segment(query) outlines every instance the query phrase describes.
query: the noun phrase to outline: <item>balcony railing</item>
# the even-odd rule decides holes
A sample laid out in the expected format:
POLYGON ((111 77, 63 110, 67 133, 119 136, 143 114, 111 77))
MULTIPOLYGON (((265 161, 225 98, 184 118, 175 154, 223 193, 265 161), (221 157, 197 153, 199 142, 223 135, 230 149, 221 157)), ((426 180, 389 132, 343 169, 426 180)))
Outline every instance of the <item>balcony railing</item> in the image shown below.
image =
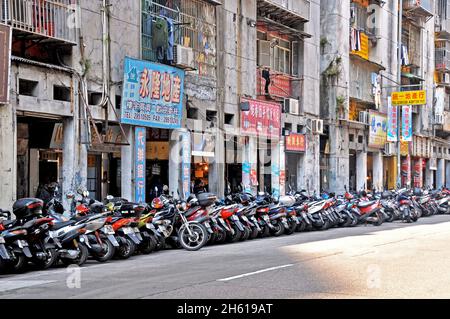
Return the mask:
POLYGON ((422 17, 430 17, 434 15, 434 11, 433 0, 404 0, 403 3, 403 8, 406 12, 422 17))
POLYGON ((443 72, 447 72, 450 71, 450 42, 448 41, 436 41, 435 44, 435 58, 436 70, 443 72))
POLYGON ((0 9, 0 22, 7 24, 12 26, 14 31, 21 31, 21 33, 28 35, 28 38, 34 38, 29 35, 35 35, 35 38, 43 37, 66 42, 72 44, 76 44, 76 11, 78 0, 0 0, 1 4, 0 9))

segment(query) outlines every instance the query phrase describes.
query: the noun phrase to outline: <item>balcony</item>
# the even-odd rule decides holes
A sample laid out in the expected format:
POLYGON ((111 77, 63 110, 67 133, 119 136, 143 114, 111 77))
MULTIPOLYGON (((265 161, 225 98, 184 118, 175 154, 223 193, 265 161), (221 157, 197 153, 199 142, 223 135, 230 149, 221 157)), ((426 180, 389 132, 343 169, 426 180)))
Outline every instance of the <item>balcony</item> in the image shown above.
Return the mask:
POLYGON ((270 71, 270 78, 271 82, 269 86, 269 93, 267 94, 265 90, 265 85, 266 81, 262 76, 262 69, 257 69, 257 83, 256 87, 257 93, 258 98, 277 100, 282 101, 286 98, 299 97, 303 97, 303 79, 295 77, 285 74, 278 72, 270 71))
POLYGON ((13 29, 13 34, 16 39, 31 40, 37 40, 41 43, 64 43, 70 45, 76 45, 76 25, 71 25, 72 21, 76 21, 75 17, 78 0, 2 0, 0 10, 0 23, 9 24, 13 29))
POLYGON ((450 40, 450 19, 436 19, 435 22, 435 31, 437 34, 437 38, 440 39, 445 39, 450 40))
POLYGON ((436 41, 435 44, 435 60, 436 70, 440 72, 450 72, 450 42, 448 41, 443 40, 441 41, 436 41))
POLYGON ((431 17, 434 15, 434 11, 433 0, 404 0, 403 3, 403 9, 405 12, 405 14, 426 19, 431 17))
POLYGON ((167 1, 167 6, 160 4, 165 1, 142 0, 142 55, 143 59, 155 62, 159 62, 158 53, 158 49, 153 47, 152 25, 156 18, 166 17, 171 19, 174 23, 174 45, 186 48, 193 51, 193 55, 194 73, 204 77, 216 78, 216 65, 217 61, 216 42, 216 35, 215 6, 220 2, 211 0, 206 1, 198 0, 188 0, 182 1, 180 9, 173 1, 167 1))
POLYGON ((310 0, 289 0, 285 1, 279 0, 257 0, 258 16, 263 18, 272 20, 280 24, 296 29, 300 23, 304 23, 310 20, 310 0))

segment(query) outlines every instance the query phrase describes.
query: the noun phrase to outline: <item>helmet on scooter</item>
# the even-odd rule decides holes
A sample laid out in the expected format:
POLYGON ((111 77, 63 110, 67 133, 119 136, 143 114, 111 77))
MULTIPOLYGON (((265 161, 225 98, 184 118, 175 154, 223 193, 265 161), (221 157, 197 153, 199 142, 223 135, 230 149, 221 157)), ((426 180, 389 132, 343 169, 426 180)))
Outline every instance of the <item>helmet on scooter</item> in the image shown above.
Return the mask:
POLYGON ((157 197, 153 199, 151 203, 152 208, 156 209, 160 209, 164 207, 164 205, 162 201, 159 197, 157 197))

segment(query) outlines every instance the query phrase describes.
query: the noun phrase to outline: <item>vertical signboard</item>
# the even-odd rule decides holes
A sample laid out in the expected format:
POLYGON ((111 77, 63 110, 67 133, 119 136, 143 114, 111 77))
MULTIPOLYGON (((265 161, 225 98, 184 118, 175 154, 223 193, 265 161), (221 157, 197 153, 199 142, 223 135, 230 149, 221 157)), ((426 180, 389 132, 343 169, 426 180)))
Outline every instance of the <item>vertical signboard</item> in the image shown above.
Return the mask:
POLYGON ((378 148, 382 149, 385 145, 387 136, 387 120, 386 115, 378 112, 370 111, 369 114, 369 126, 370 124, 369 133, 369 144, 368 142, 369 147, 378 148))
POLYGON ((401 139, 404 141, 411 142, 412 140, 412 107, 409 105, 404 105, 402 108, 402 132, 401 139))
POLYGON ((140 127, 136 127, 135 130, 135 202, 140 203, 145 203, 146 197, 145 192, 146 194, 146 128, 140 127))
POLYGON ((10 66, 11 50, 11 30, 10 26, 0 24, 0 104, 7 104, 9 101, 10 66))
POLYGON ((191 179, 190 181, 191 173, 191 139, 190 132, 186 131, 180 132, 181 136, 182 162, 181 178, 182 184, 182 195, 184 199, 188 198, 191 192, 191 179))
POLYGON ((391 102, 391 97, 388 97, 388 113, 387 134, 387 141, 390 142, 397 142, 398 136, 398 108, 397 106, 393 106, 391 102))

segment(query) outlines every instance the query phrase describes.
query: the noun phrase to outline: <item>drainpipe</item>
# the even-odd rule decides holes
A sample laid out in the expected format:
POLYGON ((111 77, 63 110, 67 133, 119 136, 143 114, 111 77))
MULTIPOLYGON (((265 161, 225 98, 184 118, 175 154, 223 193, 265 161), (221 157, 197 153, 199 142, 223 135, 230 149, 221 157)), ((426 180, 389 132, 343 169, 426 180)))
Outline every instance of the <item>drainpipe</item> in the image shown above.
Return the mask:
MULTIPOLYGON (((402 45, 402 26, 403 16, 402 18, 403 12, 403 0, 399 0, 399 6, 398 29, 398 57, 397 82, 400 86, 401 80, 401 67, 402 45)), ((401 136, 401 119, 400 117, 401 107, 397 105, 397 146, 398 150, 397 157, 397 188, 401 188, 401 140, 400 142, 401 136)))

